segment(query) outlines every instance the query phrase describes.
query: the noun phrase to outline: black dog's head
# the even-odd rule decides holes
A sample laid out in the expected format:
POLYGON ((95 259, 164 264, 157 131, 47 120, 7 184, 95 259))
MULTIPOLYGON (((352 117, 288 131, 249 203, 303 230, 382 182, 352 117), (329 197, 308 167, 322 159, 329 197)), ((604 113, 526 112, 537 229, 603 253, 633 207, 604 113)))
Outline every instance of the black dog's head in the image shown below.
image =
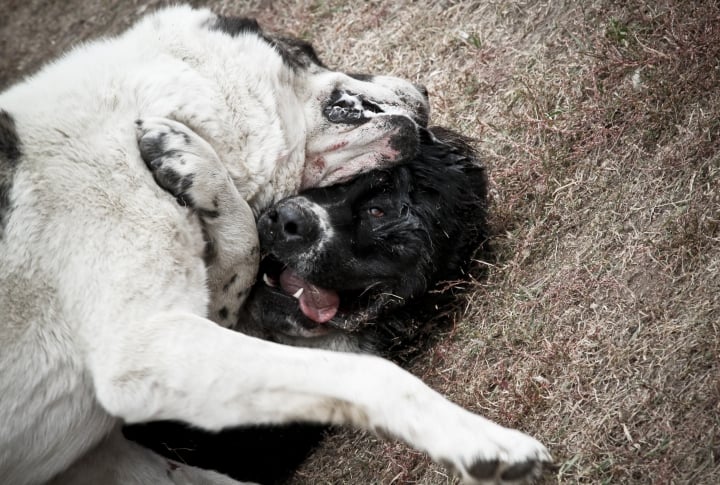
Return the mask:
POLYGON ((427 133, 415 159, 392 167, 371 171, 343 184, 310 190, 280 202, 263 214, 258 222, 262 251, 268 255, 261 264, 260 279, 246 305, 255 329, 239 328, 262 337, 283 342, 353 349, 358 348, 354 332, 363 330, 370 323, 382 324, 382 315, 425 294, 436 282, 456 278, 484 237, 486 201, 486 174, 469 145, 459 136, 448 130, 434 128, 427 133))

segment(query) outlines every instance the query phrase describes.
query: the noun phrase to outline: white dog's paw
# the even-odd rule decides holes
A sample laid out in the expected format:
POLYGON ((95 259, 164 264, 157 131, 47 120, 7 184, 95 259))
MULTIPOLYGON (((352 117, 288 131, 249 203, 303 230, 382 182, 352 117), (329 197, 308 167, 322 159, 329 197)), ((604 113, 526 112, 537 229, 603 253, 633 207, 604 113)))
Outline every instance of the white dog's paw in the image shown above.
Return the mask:
POLYGON ((552 463, 552 458, 547 449, 539 442, 533 438, 515 430, 505 430, 508 435, 502 443, 495 442, 496 450, 488 456, 484 454, 471 460, 466 466, 465 473, 461 475, 466 483, 528 483, 540 477, 545 465, 552 463))
POLYGON ((226 191, 230 181, 229 174, 210 145, 197 134, 182 123, 163 118, 145 118, 136 121, 136 130, 139 150, 142 158, 152 173, 157 184, 175 196, 180 204, 194 209, 208 216, 216 215, 218 207, 218 195, 226 191))
POLYGON ((428 443, 428 451, 433 458, 461 478, 464 484, 498 484, 529 483, 541 476, 544 466, 552 462, 552 457, 546 448, 537 440, 521 432, 500 426, 472 413, 462 410, 460 419, 450 419, 445 426, 436 423, 439 429, 428 443))
POLYGON ((464 483, 477 484, 483 484, 490 483, 494 484, 529 483, 540 477, 544 466, 552 462, 552 457, 544 446, 536 440, 518 431, 506 429, 502 440, 497 440, 495 436, 489 437, 488 442, 474 455, 467 456, 467 449, 459 470, 453 461, 444 463, 458 472, 464 483))

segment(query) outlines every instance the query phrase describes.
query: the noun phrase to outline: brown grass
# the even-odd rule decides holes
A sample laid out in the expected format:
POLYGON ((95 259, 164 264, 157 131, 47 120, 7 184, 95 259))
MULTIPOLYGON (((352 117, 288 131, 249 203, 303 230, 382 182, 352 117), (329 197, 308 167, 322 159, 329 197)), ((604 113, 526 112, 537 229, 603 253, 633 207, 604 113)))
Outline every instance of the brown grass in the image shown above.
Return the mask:
MULTIPOLYGON (((214 4, 219 11, 255 13, 265 25, 313 40, 327 64, 356 71, 393 72, 429 86, 436 123, 450 125, 475 138, 492 174, 494 255, 484 278, 473 283, 454 328, 410 369, 456 401, 495 420, 535 435, 551 448, 558 466, 547 474, 545 483, 717 483, 720 476, 720 173, 720 8, 716 3, 674 0, 613 2, 609 1, 442 2, 317 0, 214 4)), ((297 475, 293 483, 454 483, 443 470, 400 443, 382 442, 359 432, 342 431, 331 436, 297 475)), ((109 6, 86 1, 84 10, 73 10, 71 1, 63 12, 38 24, 77 21, 80 15, 99 20, 78 35, 117 28, 132 20, 138 6, 127 2, 109 6)), ((17 41, 16 58, 0 62, 3 71, 21 74, 48 55, 46 46, 20 39, 11 15, 0 35, 3 48, 17 41)), ((37 0, 17 5, 19 19, 43 2, 37 0)), ((73 38, 73 32, 55 33, 62 44, 73 38)))

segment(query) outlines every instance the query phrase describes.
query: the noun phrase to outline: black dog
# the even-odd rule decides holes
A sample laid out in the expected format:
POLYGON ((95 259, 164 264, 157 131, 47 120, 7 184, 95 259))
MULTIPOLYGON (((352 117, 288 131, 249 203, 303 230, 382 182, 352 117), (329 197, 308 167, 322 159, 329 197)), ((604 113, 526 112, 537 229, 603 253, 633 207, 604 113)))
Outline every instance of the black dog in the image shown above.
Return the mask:
POLYGON ((409 337, 410 328, 394 317, 396 310, 416 306, 438 282, 459 278, 485 236, 486 194, 487 180, 485 170, 465 140, 449 130, 432 128, 416 159, 396 166, 363 174, 344 184, 310 190, 282 201, 266 212, 258 221, 261 247, 269 256, 262 261, 259 280, 246 306, 250 316, 238 330, 277 342, 342 350, 381 352, 409 337))
MULTIPOLYGON (((239 331, 277 342, 342 350, 387 353, 408 344, 419 330, 416 317, 418 308, 436 308, 428 293, 438 282, 460 278, 472 255, 486 237, 486 172, 465 139, 450 131, 434 127, 421 145, 418 158, 402 164, 364 174, 344 184, 310 190, 280 202, 260 217, 258 227, 264 258, 258 280, 240 318, 239 331)), ((277 484, 289 475, 322 436, 322 427, 301 426, 277 429, 230 430, 216 435, 187 429, 173 422, 128 428, 125 433, 173 459, 223 472, 237 479, 277 484)))

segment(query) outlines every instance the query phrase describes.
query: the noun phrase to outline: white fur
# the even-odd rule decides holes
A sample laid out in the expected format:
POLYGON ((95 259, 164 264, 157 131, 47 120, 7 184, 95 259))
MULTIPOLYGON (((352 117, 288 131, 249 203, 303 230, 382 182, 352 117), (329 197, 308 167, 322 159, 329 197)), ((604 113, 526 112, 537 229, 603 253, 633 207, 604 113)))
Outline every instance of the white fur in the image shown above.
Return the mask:
MULTIPOLYGON (((232 38, 207 27, 215 18, 211 12, 176 6, 149 16, 120 37, 85 45, 0 95, 0 106, 15 119, 23 154, 12 181, 11 205, 0 247, 0 397, 0 476, 5 484, 36 484, 55 478, 58 483, 89 483, 95 475, 120 483, 141 483, 152 475, 172 477, 167 463, 132 445, 117 444, 118 423, 176 418, 209 429, 252 423, 280 423, 298 420, 355 425, 401 438, 454 468, 469 482, 468 467, 479 457, 509 464, 550 457, 542 445, 525 435, 501 427, 457 407, 396 366, 378 358, 280 346, 231 331, 206 319, 209 301, 202 230, 196 214, 180 206, 154 182, 138 153, 134 120, 163 116, 186 124, 207 141, 228 171, 240 198, 242 254, 251 250, 254 227, 250 215, 304 185, 324 184, 371 166, 394 155, 358 152, 358 144, 388 151, 388 127, 375 118, 361 129, 340 133, 321 116, 321 103, 338 84, 382 99, 409 85, 387 78, 373 86, 330 71, 291 70, 269 45, 250 34, 232 38), (102 475, 115 466, 142 468, 145 478, 131 478, 132 473, 102 475), (342 137, 350 149, 327 152, 342 137)), ((211 477, 171 480, 175 483, 224 483, 211 477)), ((254 274, 252 255, 248 259, 244 274, 254 274)))

